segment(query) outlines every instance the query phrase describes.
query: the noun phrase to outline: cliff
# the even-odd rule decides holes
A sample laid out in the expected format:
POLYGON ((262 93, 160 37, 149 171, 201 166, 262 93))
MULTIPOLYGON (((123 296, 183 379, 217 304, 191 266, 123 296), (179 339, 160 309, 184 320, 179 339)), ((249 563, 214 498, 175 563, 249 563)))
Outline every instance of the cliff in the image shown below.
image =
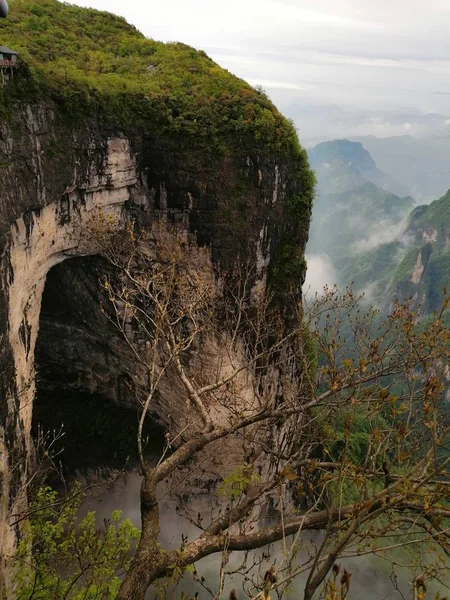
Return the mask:
POLYGON ((450 190, 444 196, 428 205, 417 206, 410 215, 405 235, 407 244, 392 280, 391 284, 390 295, 397 296, 401 299, 412 297, 414 303, 421 306, 421 314, 428 314, 441 309, 444 296, 444 288, 449 289, 450 281, 450 190))
POLYGON ((388 242, 384 244, 381 233, 375 247, 352 257, 345 262, 338 260, 336 264, 348 281, 353 280, 358 289, 367 288, 370 301, 377 301, 384 312, 390 310, 395 300, 404 301, 411 299, 413 307, 419 308, 423 317, 441 309, 444 296, 444 288, 450 289, 450 191, 441 198, 428 205, 420 205, 413 209, 405 220, 398 222, 397 230, 388 242))
MULTIPOLYGON (((199 269, 214 269, 214 265, 229 266, 238 255, 255 262, 259 285, 270 284, 282 304, 286 293, 294 291, 298 299, 305 272, 304 250, 308 234, 314 179, 293 128, 265 96, 218 66, 204 54, 182 44, 165 45, 146 38, 123 20, 110 14, 61 4, 53 0, 14 0, 9 21, 0 24, 0 41, 20 52, 20 66, 11 83, 0 88, 0 224, 1 241, 0 328, 0 460, 1 485, 0 542, 5 556, 14 544, 18 526, 11 527, 11 516, 26 505, 25 487, 32 470, 33 442, 30 434, 36 387, 36 366, 42 390, 54 389, 62 398, 69 391, 99 394, 113 403, 129 404, 127 381, 139 377, 130 353, 108 329, 96 321, 99 296, 93 285, 103 270, 95 242, 86 233, 93 215, 100 213, 123 222, 131 219, 148 228, 158 218, 180 223, 196 237, 199 247, 199 269)), ((176 402, 176 389, 159 404, 155 417, 163 421, 187 418, 176 402)))

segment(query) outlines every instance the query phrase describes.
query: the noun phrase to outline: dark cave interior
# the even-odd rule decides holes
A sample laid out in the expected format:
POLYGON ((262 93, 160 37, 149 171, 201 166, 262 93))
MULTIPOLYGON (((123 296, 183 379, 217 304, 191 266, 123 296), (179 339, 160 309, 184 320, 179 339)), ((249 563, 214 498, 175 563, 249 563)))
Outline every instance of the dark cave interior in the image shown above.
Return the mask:
MULTIPOLYGON (((65 433, 54 445, 52 450, 60 453, 58 457, 65 471, 102 467, 109 468, 123 468, 136 462, 136 435, 138 420, 137 402, 131 391, 134 360, 116 328, 99 308, 109 301, 101 283, 108 266, 100 256, 89 256, 67 259, 53 267, 48 273, 42 300, 39 332, 35 351, 36 371, 36 396, 33 411, 33 430, 36 437, 38 429, 47 433, 47 441, 52 440, 53 431, 65 433)), ((163 447, 164 439, 162 430, 154 421, 148 419, 145 434, 148 454, 153 455, 163 447)))

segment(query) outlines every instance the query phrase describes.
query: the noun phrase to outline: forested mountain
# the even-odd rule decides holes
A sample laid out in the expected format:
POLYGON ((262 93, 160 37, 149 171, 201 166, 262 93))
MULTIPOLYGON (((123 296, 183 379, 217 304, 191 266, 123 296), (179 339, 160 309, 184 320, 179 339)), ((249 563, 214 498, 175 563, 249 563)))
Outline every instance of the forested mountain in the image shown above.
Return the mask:
MULTIPOLYGON (((414 306, 420 306, 423 316, 441 308, 445 288, 450 289, 450 190, 441 198, 428 205, 420 205, 413 209, 406 221, 399 221, 396 235, 384 243, 379 235, 378 243, 364 249, 364 243, 355 244, 352 251, 342 252, 343 244, 338 236, 324 241, 323 247, 331 261, 340 284, 353 284, 355 290, 366 293, 369 301, 377 303, 384 310, 389 310, 396 299, 402 301, 412 297, 414 306)), ((333 230, 332 226, 335 222, 339 231, 338 221, 329 215, 329 231, 333 230)), ((371 218, 364 210, 360 210, 361 220, 371 218)), ((353 194, 347 194, 347 198, 351 198, 353 194)))
MULTIPOLYGON (((375 185, 375 181, 388 189, 400 184, 380 170, 370 153, 360 143, 346 140, 335 140, 318 144, 307 152, 318 179, 318 192, 314 206, 308 254, 326 257, 334 270, 334 281, 326 282, 353 286, 356 291, 365 293, 369 301, 375 301, 385 309, 389 309, 396 298, 403 300, 412 296, 416 305, 421 304, 424 315, 438 308, 442 298, 444 286, 450 287, 450 191, 429 205, 414 206, 415 200, 410 196, 401 198, 375 185)), ((373 144, 382 147, 383 140, 375 140, 373 144)))
POLYGON ((374 159, 361 143, 343 139, 329 141, 320 143, 313 147, 308 149, 308 155, 311 165, 315 169, 318 179, 318 189, 326 193, 334 193, 350 191, 367 182, 371 182, 383 189, 399 195, 407 195, 407 187, 400 184, 397 180, 379 169, 374 159))
POLYGON ((122 18, 109 13, 48 0, 29 1, 13 0, 11 13, 7 19, 0 21, 0 42, 20 53, 20 79, 8 93, 0 86, 0 119, 7 119, 11 112, 10 103, 13 99, 37 101, 51 96, 68 119, 79 120, 98 112, 103 121, 133 127, 139 123, 147 130, 177 136, 184 148, 188 143, 219 152, 230 151, 238 138, 240 145, 259 142, 268 150, 298 144, 294 129, 274 107, 266 96, 219 66, 202 51, 198 51, 182 43, 165 44, 146 37, 122 18))
POLYGON ((444 196, 428 205, 417 206, 410 214, 406 229, 392 243, 379 246, 376 251, 359 258, 354 264, 355 273, 360 277, 363 263, 369 265, 370 273, 374 278, 374 285, 379 299, 387 309, 396 299, 403 300, 412 297, 415 306, 420 305, 422 314, 428 314, 441 307, 445 288, 450 288, 450 189, 444 196))
POLYGON ((445 194, 450 184, 450 135, 444 135, 445 129, 441 128, 441 135, 422 139, 413 137, 409 135, 379 138, 374 136, 352 137, 351 139, 362 143, 364 147, 371 155, 381 170, 401 183, 406 188, 408 193, 422 203, 427 203, 445 194))
POLYGON ((335 271, 336 282, 344 285, 354 281, 356 289, 364 288, 376 279, 378 267, 365 257, 370 256, 381 243, 395 240, 402 227, 403 222, 416 202, 411 196, 400 197, 387 189, 401 189, 400 184, 379 170, 374 160, 360 143, 341 140, 321 143, 308 151, 311 166, 315 170, 318 182, 308 247, 308 255, 325 255, 332 265, 335 271))

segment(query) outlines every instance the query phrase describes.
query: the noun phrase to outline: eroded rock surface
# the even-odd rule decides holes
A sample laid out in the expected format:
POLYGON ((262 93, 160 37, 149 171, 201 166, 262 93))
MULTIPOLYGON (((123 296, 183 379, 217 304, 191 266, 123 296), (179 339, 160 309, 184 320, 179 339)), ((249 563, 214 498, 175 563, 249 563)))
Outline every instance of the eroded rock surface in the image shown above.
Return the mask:
MULTIPOLYGON (((204 245, 204 269, 212 271, 214 263, 231 264, 238 253, 255 261, 259 270, 254 293, 266 285, 268 269, 287 232, 295 232, 300 254, 306 244, 309 221, 298 224, 286 220, 287 200, 301 192, 298 178, 290 179, 293 164, 276 156, 253 156, 243 149, 234 155, 213 155, 138 131, 112 131, 93 120, 78 127, 68 125, 58 117, 50 103, 38 105, 17 105, 13 121, 0 124, 0 230, 1 236, 0 345, 1 372, 0 377, 0 467, 1 485, 0 542, 5 556, 12 551, 17 533, 13 516, 26 506, 25 486, 31 475, 33 446, 30 434, 37 369, 44 386, 74 387, 106 396, 114 403, 130 404, 129 381, 140 376, 127 350, 117 337, 99 321, 95 308, 98 303, 95 286, 103 264, 95 257, 98 251, 94 238, 87 234, 92 217, 97 214, 124 222, 132 216, 149 228, 156 217, 181 224, 196 237, 200 248, 204 245), (47 279, 45 313, 41 315, 42 298, 47 279)), ((178 402, 182 391, 171 388, 168 380, 167 391, 153 409, 161 423, 175 422, 181 428, 186 417, 186 407, 178 402)), ((228 465, 241 460, 241 454, 228 451, 228 465)), ((210 468, 209 478, 220 472, 221 464, 210 468)), ((205 364, 216 349, 205 349, 205 364)))

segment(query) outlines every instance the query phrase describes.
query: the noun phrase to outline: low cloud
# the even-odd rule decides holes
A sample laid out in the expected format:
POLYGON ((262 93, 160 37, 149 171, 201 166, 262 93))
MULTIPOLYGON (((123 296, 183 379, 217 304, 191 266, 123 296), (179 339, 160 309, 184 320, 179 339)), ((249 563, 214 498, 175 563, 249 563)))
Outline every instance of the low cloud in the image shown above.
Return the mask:
POLYGON ((352 252, 357 253, 364 252, 372 250, 382 245, 398 240, 402 235, 405 229, 406 224, 404 220, 399 223, 393 224, 389 221, 384 221, 370 228, 368 237, 357 241, 351 246, 352 252))
MULTIPOLYGON (((101 526, 104 518, 109 518, 113 510, 121 509, 123 518, 130 518, 136 526, 140 528, 140 489, 141 477, 135 472, 131 472, 104 487, 95 487, 95 493, 91 491, 80 509, 79 517, 83 517, 91 510, 95 511, 98 525, 101 526)), ((397 600, 399 597, 388 574, 383 569, 383 561, 375 556, 339 559, 338 564, 348 569, 352 575, 351 591, 354 597, 369 600, 397 600)), ((201 532, 176 512, 176 502, 167 496, 160 503, 161 531, 159 539, 164 549, 173 549, 179 547, 182 541, 182 536, 188 536, 188 541, 194 540, 201 532)), ((273 565, 280 567, 284 557, 284 544, 277 543, 251 552, 247 558, 247 565, 255 564, 254 574, 261 581, 267 568, 273 565)), ((314 548, 320 546, 323 536, 322 532, 306 532, 299 539, 290 537, 285 540, 285 547, 290 551, 295 545, 300 552, 292 564, 299 565, 306 562, 314 548)), ((218 590, 221 555, 215 554, 199 560, 195 565, 198 575, 205 578, 205 584, 214 590, 218 590)), ((217 501, 213 495, 209 497, 199 494, 197 500, 194 493, 189 505, 192 514, 202 513, 207 520, 213 506, 217 512, 217 501)), ((177 590, 176 596, 183 592, 191 597, 200 591, 199 598, 204 600, 207 596, 187 572, 177 590)), ((244 600, 246 596, 242 591, 243 577, 236 574, 226 578, 223 597, 227 597, 233 587, 237 589, 239 600, 244 600)), ((400 578, 396 582, 405 598, 408 591, 408 584, 413 577, 411 569, 396 568, 393 572, 400 578)), ((291 594, 293 598, 303 596, 307 571, 293 579, 291 594)), ((233 552, 227 567, 227 572, 237 569, 243 564, 245 557, 244 552, 233 552)), ((157 596, 154 588, 150 588, 146 595, 146 600, 154 600, 157 596)), ((97 477, 88 483, 100 483, 97 477)), ((169 589, 172 593, 175 597, 175 589, 169 589)))
POLYGON ((304 294, 310 297, 317 295, 315 294, 321 295, 325 286, 332 286, 338 282, 336 272, 328 255, 326 254, 319 254, 317 255, 311 255, 307 256, 307 273, 305 282, 303 288, 304 294))

